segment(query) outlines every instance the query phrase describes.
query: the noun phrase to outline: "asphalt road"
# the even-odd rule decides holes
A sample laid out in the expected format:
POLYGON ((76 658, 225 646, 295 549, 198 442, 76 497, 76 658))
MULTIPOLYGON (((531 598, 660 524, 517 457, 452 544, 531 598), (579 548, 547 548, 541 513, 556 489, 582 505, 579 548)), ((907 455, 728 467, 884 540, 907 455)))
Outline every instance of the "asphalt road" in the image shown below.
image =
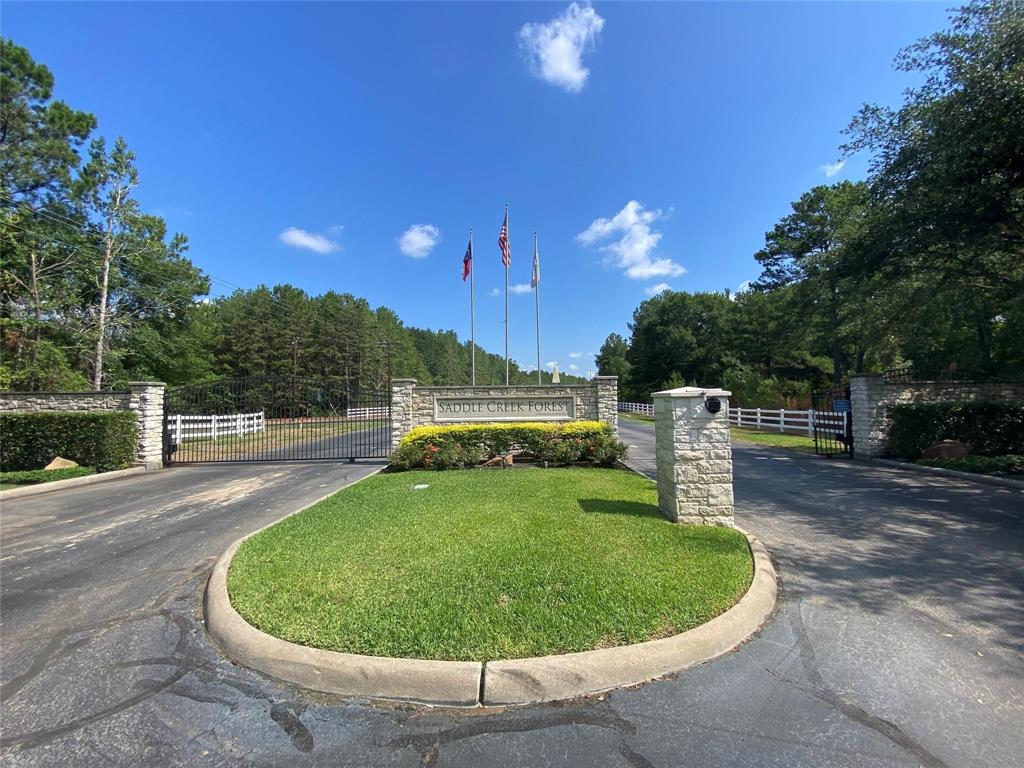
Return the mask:
MULTIPOLYGON (((380 706, 311 694, 266 679, 225 661, 204 635, 199 610, 202 586, 216 556, 234 539, 376 468, 372 463, 193 466, 4 504, 0 556, 0 717, 0 755, 6 766, 536 766, 1020 766, 1024 748, 1024 493, 1001 488, 735 445, 737 521, 765 541, 776 560, 784 586, 780 611, 761 634, 733 654, 674 678, 586 700, 500 712, 447 712, 380 706)), ((638 469, 653 471, 651 427, 621 422, 638 469)))

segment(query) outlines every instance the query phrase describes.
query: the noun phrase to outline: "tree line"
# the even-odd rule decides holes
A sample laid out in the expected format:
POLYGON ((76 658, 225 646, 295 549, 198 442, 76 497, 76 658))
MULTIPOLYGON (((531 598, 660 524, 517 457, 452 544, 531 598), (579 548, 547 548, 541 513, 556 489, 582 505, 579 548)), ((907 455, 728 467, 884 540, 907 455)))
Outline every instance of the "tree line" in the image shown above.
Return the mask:
MULTIPOLYGON (((131 380, 159 379, 173 386, 224 377, 280 375, 342 379, 357 390, 385 388, 388 376, 414 377, 426 384, 464 384, 470 382, 471 348, 453 332, 409 328, 387 307, 372 308, 364 299, 331 290, 315 297, 291 285, 236 290, 230 296, 207 300, 213 280, 187 258, 188 240, 184 235, 170 233, 162 217, 143 212, 138 196, 139 177, 135 157, 123 137, 111 143, 96 133, 97 118, 53 98, 54 77, 48 68, 11 40, 0 40, 0 304, 0 389, 64 391, 118 387, 131 380)), ((505 358, 477 349, 477 383, 504 384, 505 358)), ((534 383, 537 375, 511 364, 512 383, 534 383)), ((565 374, 565 381, 583 381, 565 374)))
POLYGON ((900 107, 865 104, 851 120, 840 150, 845 158, 862 150, 870 156, 868 180, 813 187, 792 204, 792 211, 765 234, 764 246, 754 256, 762 271, 750 289, 737 294, 665 292, 640 304, 633 314, 628 340, 614 333, 605 340, 597 360, 600 373, 620 375, 625 397, 646 401, 652 391, 686 384, 725 385, 743 405, 779 406, 805 402, 810 390, 843 382, 850 374, 910 365, 925 375, 963 375, 1016 378, 1024 374, 1024 7, 1010 0, 972 3, 952 12, 949 28, 916 42, 897 55, 896 69, 918 75, 923 83, 906 91, 900 107))

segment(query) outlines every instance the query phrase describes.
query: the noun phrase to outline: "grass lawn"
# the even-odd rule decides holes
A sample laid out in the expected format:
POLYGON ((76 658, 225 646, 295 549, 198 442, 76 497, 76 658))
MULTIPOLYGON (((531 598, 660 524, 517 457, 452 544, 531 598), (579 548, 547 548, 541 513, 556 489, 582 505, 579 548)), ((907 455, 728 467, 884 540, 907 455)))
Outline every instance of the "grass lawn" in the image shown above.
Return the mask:
POLYGON ((649 423, 654 424, 654 417, 638 413, 628 412, 623 412, 619 411, 618 418, 630 421, 649 423))
POLYGON ((737 442, 745 442, 774 447, 791 449, 804 452, 814 453, 814 439, 806 435, 758 430, 733 426, 731 430, 732 439, 737 442))
POLYGON ((745 592, 752 577, 752 563, 744 536, 729 528, 672 525, 658 514, 655 484, 623 469, 526 469, 391 473, 374 476, 247 540, 238 550, 229 573, 228 588, 235 608, 253 625, 280 638, 315 647, 372 655, 461 660, 488 660, 580 651, 667 636, 703 623, 731 607, 745 592))
POLYGON ((96 469, 82 466, 61 469, 8 471, 0 472, 0 490, 9 490, 14 488, 91 475, 95 473, 96 469))
POLYGON ((988 475, 996 475, 1016 479, 1024 479, 1024 456, 1011 454, 1000 456, 969 456, 958 459, 920 459, 915 462, 920 465, 988 475))
MULTIPOLYGON (((731 432, 733 441, 751 443, 812 453, 814 452, 814 441, 812 437, 791 433, 780 433, 776 431, 758 430, 750 428, 731 426, 731 432)), ((655 418, 641 414, 625 412, 619 412, 619 418, 631 421, 653 424, 655 418)))
POLYGON ((199 461, 215 457, 219 459, 286 454, 289 447, 297 444, 323 441, 345 434, 367 430, 381 430, 387 422, 376 420, 358 420, 350 422, 335 420, 313 421, 274 421, 270 420, 264 430, 240 435, 225 435, 220 437, 187 440, 179 445, 172 459, 180 462, 199 461))

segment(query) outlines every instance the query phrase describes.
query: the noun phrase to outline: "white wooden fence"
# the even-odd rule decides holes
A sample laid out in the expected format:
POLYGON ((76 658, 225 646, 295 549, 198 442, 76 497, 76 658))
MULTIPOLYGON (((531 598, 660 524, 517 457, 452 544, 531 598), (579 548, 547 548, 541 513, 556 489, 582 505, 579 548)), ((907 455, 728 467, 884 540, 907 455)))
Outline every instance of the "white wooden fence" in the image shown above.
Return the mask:
POLYGON ((246 414, 207 415, 192 415, 172 414, 168 416, 168 426, 171 442, 177 446, 188 440, 212 438, 255 433, 266 429, 265 415, 263 411, 246 414))
POLYGON ((730 423, 740 426, 772 431, 801 433, 814 437, 814 425, 818 412, 811 410, 744 408, 729 408, 730 423))
POLYGON ((653 405, 649 404, 626 402, 618 402, 618 411, 623 412, 629 412, 643 414, 641 415, 653 416, 653 405))
MULTIPOLYGON (((799 433, 813 436, 815 419, 823 420, 828 419, 830 430, 838 419, 845 420, 846 415, 830 412, 817 412, 813 410, 745 408, 729 408, 729 421, 734 425, 764 430, 793 433, 799 433)), ((618 402, 618 411, 653 416, 653 406, 649 404, 618 402)))
POLYGON ((390 408, 386 406, 378 407, 350 408, 345 412, 347 418, 354 419, 364 419, 389 418, 390 414, 390 408))

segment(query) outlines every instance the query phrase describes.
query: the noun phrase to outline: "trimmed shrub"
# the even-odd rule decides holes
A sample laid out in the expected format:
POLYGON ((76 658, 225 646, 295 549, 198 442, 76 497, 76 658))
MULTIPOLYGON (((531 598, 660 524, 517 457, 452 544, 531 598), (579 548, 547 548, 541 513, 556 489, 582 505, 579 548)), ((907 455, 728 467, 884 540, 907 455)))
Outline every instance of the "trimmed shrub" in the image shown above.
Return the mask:
POLYGON ((30 485, 86 476, 95 474, 96 470, 91 467, 80 466, 49 470, 42 469, 0 472, 0 485, 30 485))
POLYGON ((444 469, 472 467, 487 459, 510 453, 524 453, 558 465, 567 465, 581 462, 609 465, 626 456, 626 446, 615 438, 610 424, 597 421, 577 421, 564 423, 527 422, 504 424, 481 424, 419 427, 412 430, 403 438, 391 458, 393 465, 399 469, 425 468, 444 469))
POLYGON ((1024 453, 1024 402, 965 402, 904 404, 892 406, 887 410, 890 424, 886 448, 891 455, 910 460, 918 459, 925 448, 949 438, 971 445, 974 455, 995 456, 1024 453))
POLYGON ((135 414, 127 411, 109 412, 85 411, 59 411, 30 413, 0 413, 0 466, 4 470, 29 470, 42 468, 58 455, 99 471, 119 469, 132 464, 136 455, 138 435, 135 414))

